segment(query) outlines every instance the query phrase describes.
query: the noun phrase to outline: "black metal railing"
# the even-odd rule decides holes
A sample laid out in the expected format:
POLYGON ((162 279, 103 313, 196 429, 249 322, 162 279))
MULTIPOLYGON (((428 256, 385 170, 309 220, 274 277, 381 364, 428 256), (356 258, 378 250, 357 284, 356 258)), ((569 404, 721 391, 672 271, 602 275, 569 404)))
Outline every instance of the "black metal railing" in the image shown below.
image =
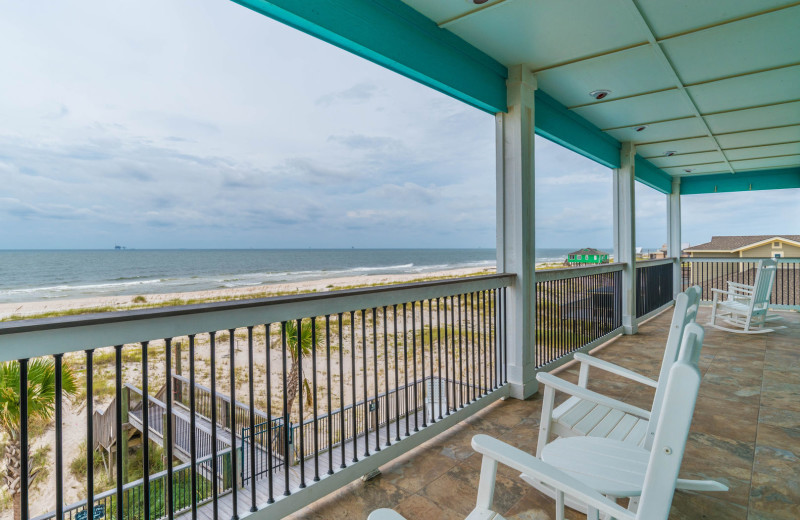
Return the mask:
MULTIPOLYGON (((149 517, 145 514, 144 503, 144 479, 140 479, 124 484, 121 502, 124 520, 159 520, 167 517, 167 470, 149 475, 149 496, 150 512, 149 517)), ((93 516, 89 517, 85 500, 64 506, 63 515, 64 520, 91 520, 95 517, 105 520, 115 520, 117 516, 117 494, 115 488, 95 495, 93 503, 93 516)), ((172 495, 173 513, 186 512, 192 505, 190 482, 192 464, 186 463, 174 467, 172 471, 172 495)), ((201 505, 208 503, 211 499, 212 484, 210 456, 199 460, 196 465, 198 477, 196 495, 196 504, 201 505)), ((229 494, 233 488, 233 475, 230 471, 231 451, 227 449, 216 455, 221 472, 218 476, 221 495, 229 494)), ((32 520, 49 520, 57 517, 55 511, 32 518, 32 520)))
MULTIPOLYGON (((0 325, 0 360, 20 365, 20 391, 38 376, 37 359, 71 367, 69 389, 85 390, 87 451, 83 470, 72 469, 77 478, 84 476, 90 504, 102 506, 104 518, 153 520, 186 511, 208 517, 237 516, 241 501, 251 510, 268 507, 277 495, 289 495, 405 439, 455 413, 468 416, 470 407, 484 396, 501 397, 506 383, 506 289, 513 281, 513 275, 488 276, 307 295, 6 323, 0 325), (263 418, 280 418, 279 425, 271 439, 260 442, 249 434, 263 418), (258 480, 256 454, 266 456, 271 471, 258 480), (108 463, 96 467, 95 447, 108 463), (183 365, 183 375, 177 377, 172 368, 183 365), (230 492, 246 484, 246 491, 230 492), (172 349, 178 340, 184 348, 172 349)), ((86 502, 63 505, 64 475, 62 420, 56 422, 54 511, 39 518, 91 516, 86 502)), ((20 400, 22 520, 30 519, 28 464, 31 444, 27 400, 20 400)), ((64 395, 59 374, 55 395, 56 417, 60 420, 64 395)), ((334 480, 339 487, 353 478, 349 472, 334 480)), ((456 423, 450 419, 434 432, 456 423)), ((392 450, 392 458, 404 451, 392 450)))
POLYGON ((658 309, 674 299, 673 290, 673 273, 674 259, 652 261, 644 261, 636 264, 636 317, 638 318, 658 309))
POLYGON ((542 367, 572 353, 618 329, 622 324, 622 264, 612 264, 600 266, 536 271, 536 367, 542 367))
MULTIPOLYGON (((699 285, 702 289, 702 301, 709 301, 713 299, 712 289, 727 290, 727 282, 732 282, 753 285, 756 277, 758 262, 767 258, 683 258, 682 263, 682 285, 684 289, 693 285, 699 285)), ((775 259, 778 267, 770 300, 771 305, 777 307, 800 309, 800 259, 780 258, 775 259)))

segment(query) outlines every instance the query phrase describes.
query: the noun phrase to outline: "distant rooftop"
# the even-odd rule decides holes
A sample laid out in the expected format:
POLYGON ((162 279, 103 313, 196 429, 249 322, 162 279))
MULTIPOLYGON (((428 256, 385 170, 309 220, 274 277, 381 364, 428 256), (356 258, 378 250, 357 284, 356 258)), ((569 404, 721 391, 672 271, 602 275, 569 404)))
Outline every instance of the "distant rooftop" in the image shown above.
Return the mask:
POLYGON ((751 235, 749 236, 712 236, 712 240, 709 242, 690 247, 685 251, 735 251, 753 246, 763 242, 765 243, 774 240, 781 240, 794 242, 800 244, 800 235, 751 235))
POLYGON ((571 255, 579 254, 584 255, 607 255, 608 253, 592 248, 585 248, 569 253, 571 255))

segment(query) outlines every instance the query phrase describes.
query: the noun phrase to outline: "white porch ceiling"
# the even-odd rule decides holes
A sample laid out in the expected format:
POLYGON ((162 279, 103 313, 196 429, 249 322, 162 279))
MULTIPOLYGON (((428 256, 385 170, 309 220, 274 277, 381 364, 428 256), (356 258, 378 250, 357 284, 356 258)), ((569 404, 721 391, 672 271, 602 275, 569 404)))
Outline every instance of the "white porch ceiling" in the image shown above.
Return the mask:
POLYGON ((537 75, 539 88, 619 141, 636 142, 638 153, 671 175, 697 175, 800 166, 800 2, 766 0, 491 0, 478 6, 471 0, 403 0, 406 4, 505 65, 527 64, 537 75), (612 93, 601 102, 590 97, 590 90, 608 89, 612 93), (639 133, 633 130, 642 124, 648 127, 639 133))

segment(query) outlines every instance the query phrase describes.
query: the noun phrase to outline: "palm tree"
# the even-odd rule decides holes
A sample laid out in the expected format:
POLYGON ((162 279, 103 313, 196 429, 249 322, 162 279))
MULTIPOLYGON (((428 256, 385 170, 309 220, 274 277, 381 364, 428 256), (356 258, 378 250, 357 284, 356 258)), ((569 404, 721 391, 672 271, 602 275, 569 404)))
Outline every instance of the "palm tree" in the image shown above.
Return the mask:
MULTIPOLYGON (((0 363, 0 429, 8 439, 5 449, 4 457, 6 465, 4 480, 13 499, 14 520, 19 520, 21 516, 20 491, 21 482, 20 407, 20 364, 14 361, 0 363)), ((52 358, 38 358, 28 362, 28 378, 27 399, 29 420, 49 420, 53 417, 55 406, 55 364, 52 358)), ((67 363, 62 363, 62 390, 65 395, 73 397, 78 389, 74 373, 67 363)), ((28 481, 30 484, 41 469, 33 464, 30 449, 28 449, 29 458, 28 465, 28 481)))
MULTIPOLYGON (((301 327, 300 349, 303 353, 298 357, 298 338, 296 321, 286 321, 286 329, 287 347, 291 355, 292 362, 287 384, 287 406, 288 414, 292 413, 295 400, 298 395, 300 382, 299 377, 300 357, 306 357, 312 354, 312 345, 319 344, 319 330, 317 330, 317 337, 313 337, 310 323, 301 327)), ((308 379, 304 377, 303 382, 307 405, 311 407, 312 399, 312 393, 308 379)), ((303 418, 301 416, 298 421, 302 422, 303 418)))

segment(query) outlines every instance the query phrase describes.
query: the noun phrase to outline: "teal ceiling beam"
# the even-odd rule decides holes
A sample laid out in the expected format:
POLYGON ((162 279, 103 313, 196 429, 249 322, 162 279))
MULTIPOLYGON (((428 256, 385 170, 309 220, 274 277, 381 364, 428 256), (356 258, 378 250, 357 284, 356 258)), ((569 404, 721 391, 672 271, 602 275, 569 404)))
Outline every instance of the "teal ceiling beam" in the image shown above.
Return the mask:
POLYGON ((398 0, 232 0, 236 3, 353 53, 489 113, 506 112, 506 88, 507 68, 447 30, 439 28, 434 22, 398 0))
POLYGON ((681 179, 681 195, 712 193, 780 189, 800 188, 800 167, 779 169, 759 170, 747 172, 716 174, 685 177, 681 179))
POLYGON ((621 145, 617 140, 606 134, 584 118, 569 110, 563 105, 541 90, 537 90, 535 94, 535 128, 537 134, 563 146, 610 168, 620 168, 620 153, 621 145))
POLYGON ((635 176, 637 180, 650 187, 664 194, 670 194, 672 190, 672 180, 671 176, 655 166, 650 162, 638 155, 635 155, 635 176))

